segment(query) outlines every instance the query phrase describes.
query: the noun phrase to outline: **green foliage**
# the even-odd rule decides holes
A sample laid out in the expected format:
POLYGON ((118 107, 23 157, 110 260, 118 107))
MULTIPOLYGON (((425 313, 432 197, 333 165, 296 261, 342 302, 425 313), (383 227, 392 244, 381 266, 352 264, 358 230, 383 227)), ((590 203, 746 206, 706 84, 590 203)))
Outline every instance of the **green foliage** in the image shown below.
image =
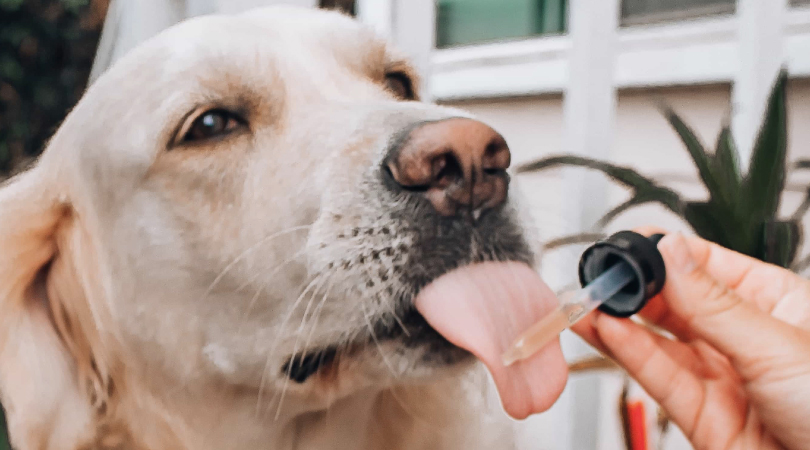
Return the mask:
POLYGON ((7 430, 5 424, 5 415, 1 406, 0 409, 0 424, 3 424, 0 427, 0 450, 11 450, 11 446, 9 442, 9 438, 7 430))
MULTIPOLYGON (((629 168, 578 156, 552 156, 521 166, 517 172, 537 171, 559 166, 575 166, 598 170, 617 182, 631 189, 633 193, 629 200, 609 211, 597 224, 600 228, 628 209, 647 203, 659 203, 685 220, 701 237, 747 255, 785 267, 791 267, 801 242, 801 218, 810 206, 810 189, 807 198, 789 219, 779 219, 778 214, 781 197, 785 187, 787 144, 787 122, 786 89, 788 76, 784 69, 779 75, 770 95, 763 122, 753 149, 748 173, 743 176, 739 162, 739 156, 729 126, 724 126, 719 134, 713 153, 707 150, 690 127, 670 108, 664 108, 663 113, 684 144, 710 197, 704 201, 690 201, 683 199, 680 194, 629 168)), ((800 162, 799 167, 810 168, 810 162, 800 162)))
POLYGON ((83 93, 95 53, 107 0, 0 0, 0 179, 41 152, 46 141, 83 93))

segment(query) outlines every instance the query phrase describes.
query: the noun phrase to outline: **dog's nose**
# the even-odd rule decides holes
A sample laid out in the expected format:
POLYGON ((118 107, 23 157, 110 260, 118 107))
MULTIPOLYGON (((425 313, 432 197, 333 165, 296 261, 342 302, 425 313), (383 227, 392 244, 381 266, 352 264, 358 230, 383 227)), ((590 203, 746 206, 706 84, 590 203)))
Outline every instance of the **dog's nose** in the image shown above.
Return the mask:
POLYGON ((504 202, 507 196, 509 177, 505 170, 510 166, 511 154, 503 136, 482 122, 465 118, 453 118, 440 121, 424 123, 412 128, 390 151, 385 163, 397 184, 406 190, 423 193, 438 213, 444 216, 453 216, 468 210, 476 217, 484 210, 492 208, 504 202))

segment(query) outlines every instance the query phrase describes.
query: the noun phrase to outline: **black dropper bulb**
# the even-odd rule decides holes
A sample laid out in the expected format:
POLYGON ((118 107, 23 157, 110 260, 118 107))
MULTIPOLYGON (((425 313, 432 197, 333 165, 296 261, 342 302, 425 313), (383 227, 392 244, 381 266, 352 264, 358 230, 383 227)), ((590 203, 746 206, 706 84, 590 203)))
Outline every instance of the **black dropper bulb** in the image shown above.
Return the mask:
POLYGON ((635 278, 619 292, 608 299, 598 309, 614 317, 629 317, 637 313, 646 305, 647 301, 659 293, 663 288, 666 278, 665 264, 662 256, 656 246, 665 235, 659 234, 647 237, 633 231, 621 231, 593 245, 584 251, 579 262, 579 273, 580 283, 584 287, 614 265, 623 261, 631 267, 635 274, 635 278))

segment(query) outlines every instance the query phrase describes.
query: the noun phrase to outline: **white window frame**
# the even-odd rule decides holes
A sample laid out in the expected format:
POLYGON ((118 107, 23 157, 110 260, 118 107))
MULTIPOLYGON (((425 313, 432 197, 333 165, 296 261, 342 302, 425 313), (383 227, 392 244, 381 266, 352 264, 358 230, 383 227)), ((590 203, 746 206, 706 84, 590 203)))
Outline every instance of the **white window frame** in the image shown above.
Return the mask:
MULTIPOLYGON (((617 89, 722 83, 732 83, 740 69, 740 43, 738 37, 739 16, 730 15, 662 24, 626 27, 620 29, 616 64, 615 81, 617 89)), ((560 93, 568 89, 571 36, 549 36, 517 41, 432 50, 430 92, 434 99, 444 101, 560 93)), ((784 28, 785 59, 789 71, 793 77, 810 77, 810 7, 794 7, 789 10, 784 28)))
POLYGON ((675 11, 668 11, 633 15, 626 17, 622 17, 621 22, 622 26, 632 26, 679 21, 705 17, 734 14, 735 7, 734 3, 730 2, 725 4, 716 4, 694 7, 683 10, 675 11))

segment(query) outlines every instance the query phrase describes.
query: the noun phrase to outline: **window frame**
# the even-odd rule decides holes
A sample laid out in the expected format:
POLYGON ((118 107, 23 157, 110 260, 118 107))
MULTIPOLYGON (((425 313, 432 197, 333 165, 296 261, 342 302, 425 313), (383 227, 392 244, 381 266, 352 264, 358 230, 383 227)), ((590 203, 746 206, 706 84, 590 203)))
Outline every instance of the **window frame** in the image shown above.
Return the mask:
POLYGON ((697 19, 706 18, 714 16, 733 16, 736 12, 736 3, 729 3, 727 4, 721 4, 707 5, 699 7, 694 7, 684 10, 659 12, 657 13, 644 13, 625 16, 621 16, 620 22, 622 27, 628 27, 644 25, 668 23, 682 21, 690 19, 697 19))
MULTIPOLYGON (((562 11, 556 11, 561 15, 554 20, 562 22, 562 31, 549 31, 524 35, 508 37, 485 39, 475 41, 445 45, 440 46, 439 42, 441 34, 440 25, 440 13, 441 8, 440 1, 436 0, 436 19, 434 25, 434 34, 436 38, 434 45, 434 49, 455 49, 472 46, 495 44, 501 44, 547 37, 564 35, 567 31, 568 21, 568 4, 570 0, 556 0, 562 11)), ((544 17, 540 20, 546 25, 551 20, 544 17)))
MULTIPOLYGON (((623 27, 618 30, 618 48, 615 85, 618 89, 732 83, 740 65, 737 15, 724 15, 668 23, 623 27)), ((428 84, 431 98, 438 101, 449 101, 553 94, 557 95, 565 91, 568 81, 568 58, 571 42, 570 37, 566 35, 534 38, 518 41, 476 45, 455 48, 433 49, 431 56, 431 73, 428 84)), ((794 77, 810 77, 810 8, 798 7, 789 9, 785 26, 785 59, 788 70, 794 77)))

